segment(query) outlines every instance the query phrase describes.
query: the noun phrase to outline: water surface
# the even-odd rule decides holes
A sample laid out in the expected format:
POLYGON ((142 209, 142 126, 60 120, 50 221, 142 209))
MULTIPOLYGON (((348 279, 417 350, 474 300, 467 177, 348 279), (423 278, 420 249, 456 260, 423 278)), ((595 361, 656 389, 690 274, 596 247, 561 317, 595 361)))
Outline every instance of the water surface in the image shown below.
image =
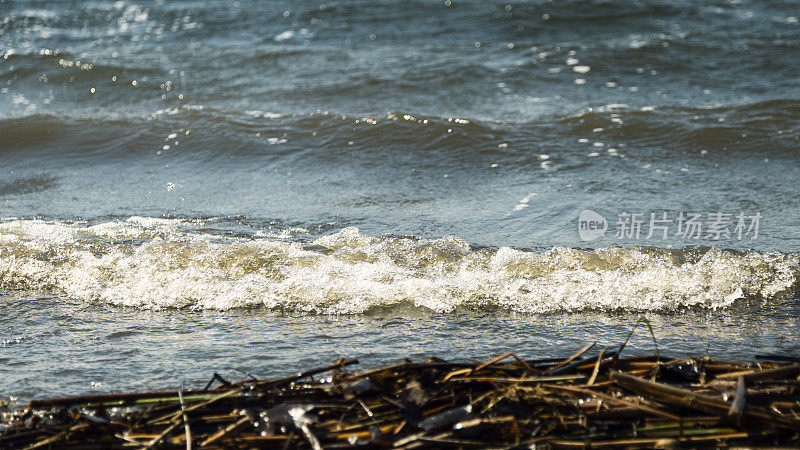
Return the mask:
MULTIPOLYGON (((798 354, 800 211, 796 182, 800 177, 800 25, 793 1, 429 1, 177 1, 0 1, 0 8, 0 385, 0 395, 29 397, 201 385, 216 371, 230 377, 278 375, 352 355, 370 366, 407 358, 483 359, 511 349, 527 357, 566 356, 589 341, 617 345, 642 314, 652 322, 660 346, 673 353, 748 358, 759 353, 798 354), (582 241, 577 218, 586 209, 605 217, 610 229, 598 240, 582 241), (641 234, 618 233, 623 214, 641 214, 641 234), (678 228, 680 214, 699 213, 703 228, 695 234, 678 228), (671 220, 666 234, 650 231, 650 216, 671 220), (726 233, 713 233, 714 214, 723 228, 726 233)), ((635 334, 632 352, 653 349, 645 332, 635 334)))

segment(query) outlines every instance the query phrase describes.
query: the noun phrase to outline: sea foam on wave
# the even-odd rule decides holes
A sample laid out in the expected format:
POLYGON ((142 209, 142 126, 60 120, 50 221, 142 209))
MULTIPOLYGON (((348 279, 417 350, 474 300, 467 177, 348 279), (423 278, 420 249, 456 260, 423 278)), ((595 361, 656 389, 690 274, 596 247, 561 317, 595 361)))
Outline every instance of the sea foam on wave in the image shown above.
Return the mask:
POLYGON ((701 249, 612 248, 585 250, 558 247, 535 253, 506 247, 475 249, 459 238, 424 239, 366 235, 351 227, 309 242, 287 241, 291 234, 255 233, 249 237, 212 236, 200 230, 203 221, 133 217, 127 220, 94 224, 33 220, 0 221, 0 286, 31 289, 51 289, 80 300, 149 309, 173 308, 220 309, 255 307, 334 314, 362 313, 378 307, 408 304, 444 313, 461 308, 505 310, 524 313, 588 310, 670 310, 688 307, 721 308, 743 299, 775 300, 796 294, 800 272, 797 255, 701 249))

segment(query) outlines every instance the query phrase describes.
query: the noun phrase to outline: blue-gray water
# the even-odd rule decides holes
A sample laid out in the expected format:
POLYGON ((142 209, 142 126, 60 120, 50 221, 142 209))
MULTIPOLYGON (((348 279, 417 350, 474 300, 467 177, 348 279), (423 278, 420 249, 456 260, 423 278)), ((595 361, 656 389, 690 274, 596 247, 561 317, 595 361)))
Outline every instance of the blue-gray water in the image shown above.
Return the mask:
MULTIPOLYGON (((650 318, 660 345, 678 353, 750 357, 758 353, 799 353, 800 280, 800 157, 800 14, 794 1, 355 1, 312 2, 198 1, 0 1, 0 395, 27 397, 199 385, 213 373, 275 375, 353 355, 374 366, 406 357, 479 358, 513 350, 530 357, 568 354, 588 341, 617 344, 642 314, 650 318), (606 218, 607 232, 596 240, 582 240, 577 218, 586 209, 606 218), (625 228, 626 213, 641 221, 641 229, 625 228), (686 227, 693 213, 701 229, 686 227)), ((634 337, 633 352, 651 349, 648 335, 634 337)))

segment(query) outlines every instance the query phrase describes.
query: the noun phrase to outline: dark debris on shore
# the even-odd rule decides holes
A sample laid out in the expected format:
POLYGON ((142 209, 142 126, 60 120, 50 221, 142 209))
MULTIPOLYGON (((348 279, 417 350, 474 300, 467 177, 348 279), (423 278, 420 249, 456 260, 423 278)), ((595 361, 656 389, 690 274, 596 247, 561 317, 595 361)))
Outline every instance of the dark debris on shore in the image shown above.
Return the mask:
POLYGON ((300 448, 323 449, 350 448, 586 448, 591 447, 664 448, 685 447, 800 446, 800 360, 773 356, 749 363, 703 358, 674 359, 662 356, 619 357, 624 344, 616 349, 595 349, 589 344, 567 359, 525 360, 510 352, 480 363, 452 363, 436 359, 425 362, 407 362, 357 373, 349 372, 358 361, 344 358, 331 365, 280 379, 252 379, 232 384, 215 374, 217 388, 191 391, 138 393, 32 400, 26 410, 10 410, 0 415, 0 448, 58 448, 81 449, 114 448, 300 448))

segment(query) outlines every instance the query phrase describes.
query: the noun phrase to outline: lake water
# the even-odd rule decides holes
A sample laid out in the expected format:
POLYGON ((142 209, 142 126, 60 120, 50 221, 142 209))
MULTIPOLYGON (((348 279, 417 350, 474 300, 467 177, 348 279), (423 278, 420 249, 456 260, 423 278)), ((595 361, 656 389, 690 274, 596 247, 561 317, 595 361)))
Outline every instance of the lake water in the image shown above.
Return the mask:
MULTIPOLYGON (((277 376, 349 356, 369 366, 410 358, 481 359, 512 350, 526 357, 566 356, 592 340, 608 346, 620 343, 642 315, 650 320, 660 347, 674 354, 712 354, 733 358, 800 353, 800 64, 800 14, 794 1, 466 1, 41 1, 0 0, 0 396, 21 398, 204 385, 214 371, 231 378, 277 376)), ((652 351, 650 333, 641 328, 632 340, 631 353, 652 351)))

